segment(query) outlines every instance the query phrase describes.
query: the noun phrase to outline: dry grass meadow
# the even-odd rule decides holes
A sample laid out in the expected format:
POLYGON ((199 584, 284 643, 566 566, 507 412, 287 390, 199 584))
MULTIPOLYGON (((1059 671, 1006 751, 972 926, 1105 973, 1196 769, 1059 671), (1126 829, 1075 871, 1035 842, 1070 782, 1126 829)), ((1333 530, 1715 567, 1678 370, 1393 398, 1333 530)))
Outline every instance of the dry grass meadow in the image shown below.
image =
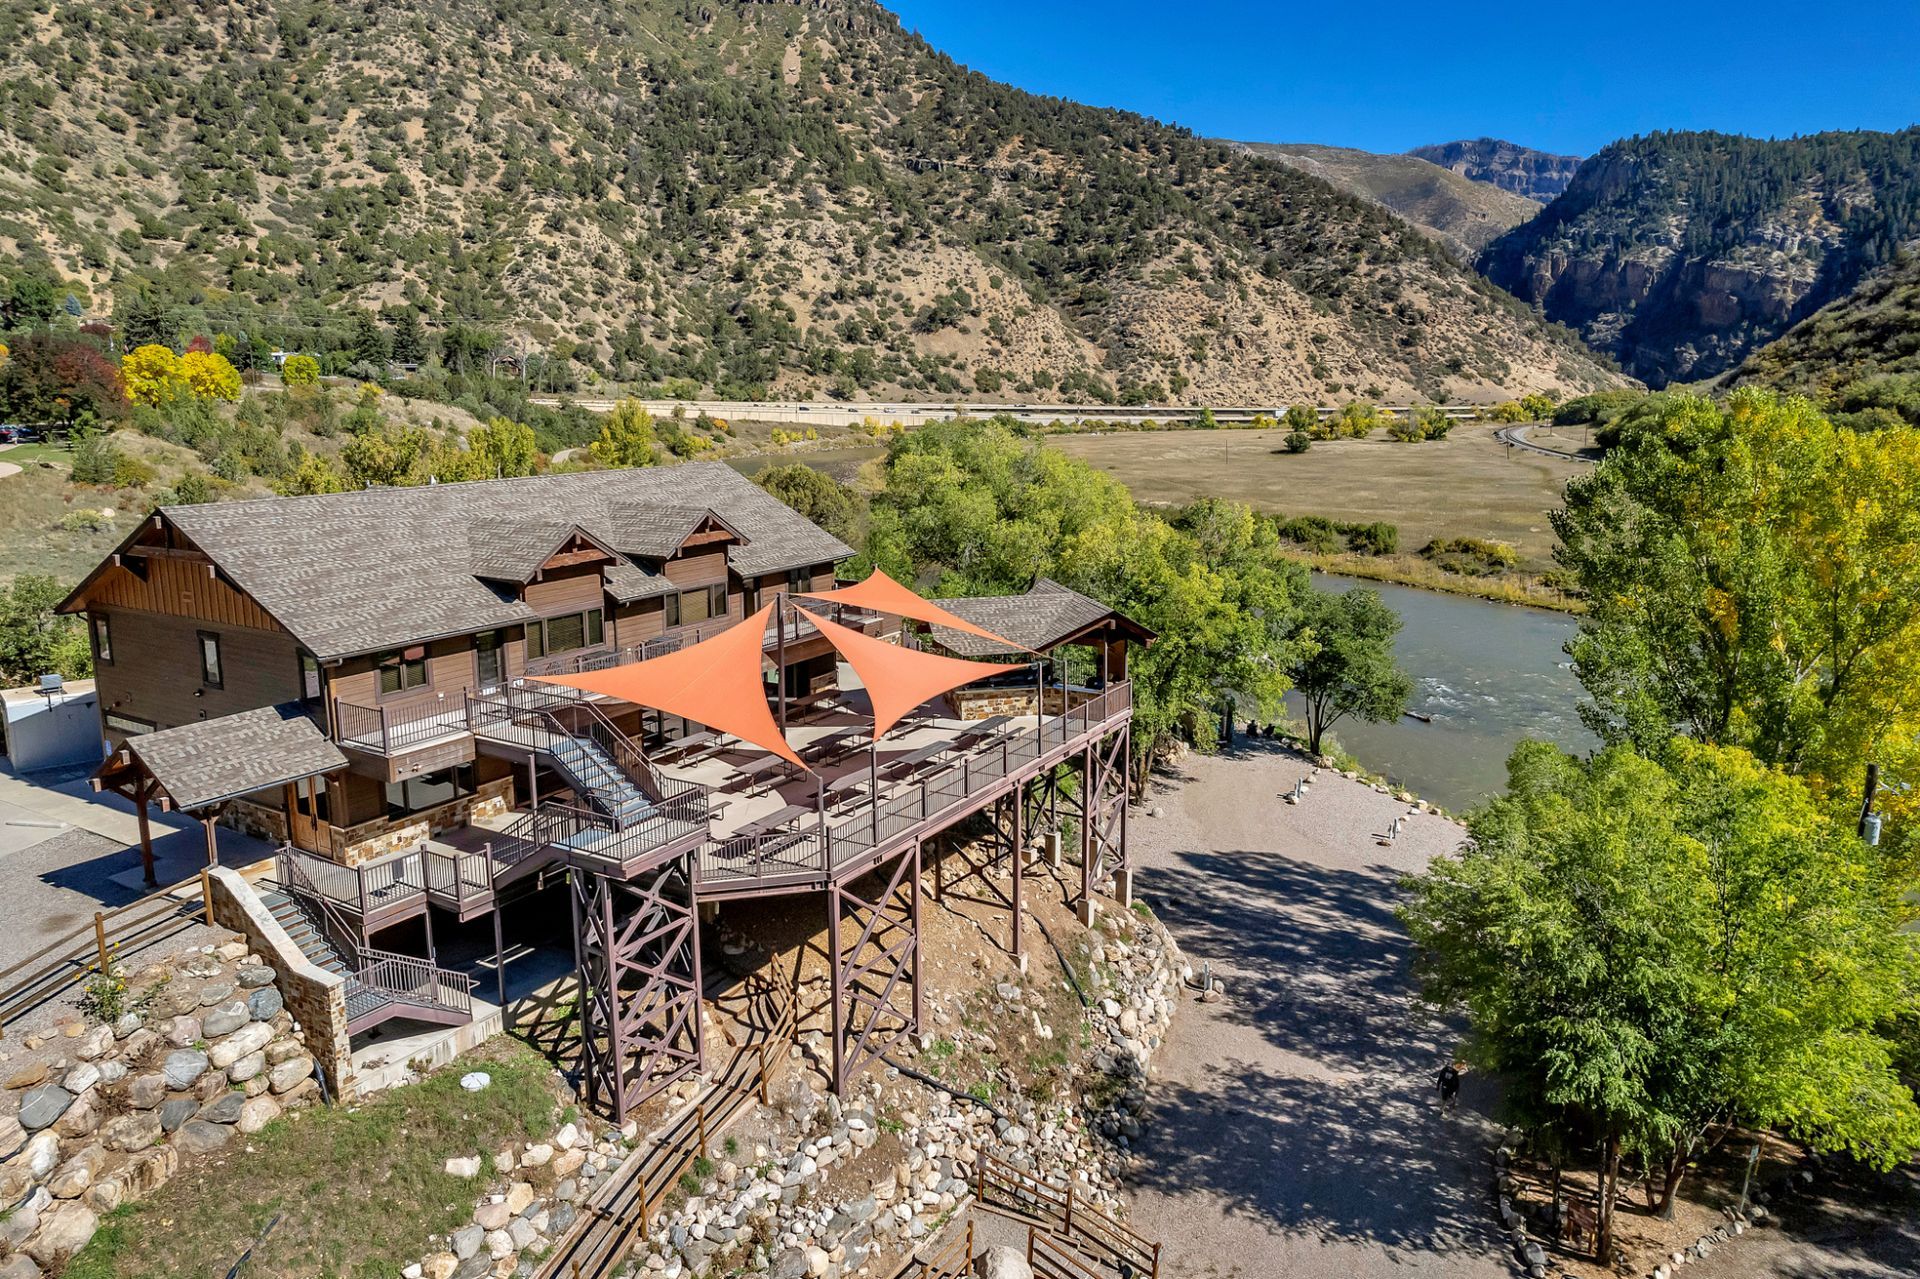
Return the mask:
POLYGON ((1285 432, 1277 430, 1174 431, 1054 436, 1049 442, 1121 480, 1142 502, 1180 504, 1206 495, 1239 500, 1264 511, 1358 521, 1385 520, 1399 525, 1402 551, 1416 551, 1434 536, 1488 538, 1518 549, 1526 569, 1550 568, 1554 537, 1547 514, 1560 504, 1565 482, 1586 464, 1508 448, 1494 437, 1492 424, 1461 423, 1443 441, 1398 444, 1379 432, 1364 440, 1317 441, 1305 454, 1286 454, 1282 448, 1285 432))

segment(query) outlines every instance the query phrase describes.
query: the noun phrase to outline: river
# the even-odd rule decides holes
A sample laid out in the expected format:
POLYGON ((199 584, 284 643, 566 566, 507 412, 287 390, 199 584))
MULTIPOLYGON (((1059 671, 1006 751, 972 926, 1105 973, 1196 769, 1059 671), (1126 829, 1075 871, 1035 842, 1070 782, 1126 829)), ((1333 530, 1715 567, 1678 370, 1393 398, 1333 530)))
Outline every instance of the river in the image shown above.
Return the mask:
MULTIPOLYGON (((1397 661, 1416 678, 1410 710, 1433 717, 1429 724, 1407 717, 1386 725, 1342 720, 1332 729, 1334 737, 1368 768, 1452 811, 1463 812, 1504 787, 1506 757, 1522 738, 1544 739, 1582 753, 1598 744, 1576 715, 1582 691, 1561 648, 1577 629, 1574 617, 1403 586, 1316 574, 1316 587, 1340 593, 1358 587, 1375 590, 1401 616, 1403 627, 1396 640, 1397 661)), ((1300 713, 1296 699, 1289 707, 1297 719, 1300 713)))

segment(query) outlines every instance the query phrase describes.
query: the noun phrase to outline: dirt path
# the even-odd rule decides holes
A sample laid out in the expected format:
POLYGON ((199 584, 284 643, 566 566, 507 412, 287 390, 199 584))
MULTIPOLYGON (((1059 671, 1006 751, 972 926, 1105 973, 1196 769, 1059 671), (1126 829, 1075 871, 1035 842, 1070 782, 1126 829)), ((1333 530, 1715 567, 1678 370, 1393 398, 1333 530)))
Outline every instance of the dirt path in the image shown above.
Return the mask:
POLYGON ((1257 748, 1227 757, 1189 759, 1186 783, 1155 798, 1165 816, 1137 818, 1132 828, 1144 896, 1171 926, 1194 965, 1209 959, 1228 987, 1224 1003, 1186 1003, 1160 1056, 1151 1120, 1134 1177, 1133 1220, 1165 1246, 1161 1273, 1191 1277, 1368 1279, 1391 1274, 1473 1279, 1514 1274, 1493 1228, 1483 1162, 1493 1134, 1485 1091, 1470 1080, 1459 1113, 1440 1113, 1433 1104, 1432 1080, 1456 1034, 1412 1001, 1406 941, 1391 913, 1398 878, 1458 843, 1460 828, 1435 816, 1417 816, 1392 848, 1373 837, 1408 806, 1324 772, 1297 808, 1279 798, 1308 767, 1295 756, 1257 748))

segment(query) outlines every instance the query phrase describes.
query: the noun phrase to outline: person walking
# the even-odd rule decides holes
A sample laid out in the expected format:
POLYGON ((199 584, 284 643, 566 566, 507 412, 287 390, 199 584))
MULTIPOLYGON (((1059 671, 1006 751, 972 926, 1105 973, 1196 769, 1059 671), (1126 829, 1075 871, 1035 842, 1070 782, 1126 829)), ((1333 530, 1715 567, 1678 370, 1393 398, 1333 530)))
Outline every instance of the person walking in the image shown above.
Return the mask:
POLYGON ((1461 1080, 1467 1070, 1466 1063, 1456 1059, 1443 1066, 1438 1074, 1436 1082, 1441 1106, 1449 1110, 1456 1110, 1461 1080))

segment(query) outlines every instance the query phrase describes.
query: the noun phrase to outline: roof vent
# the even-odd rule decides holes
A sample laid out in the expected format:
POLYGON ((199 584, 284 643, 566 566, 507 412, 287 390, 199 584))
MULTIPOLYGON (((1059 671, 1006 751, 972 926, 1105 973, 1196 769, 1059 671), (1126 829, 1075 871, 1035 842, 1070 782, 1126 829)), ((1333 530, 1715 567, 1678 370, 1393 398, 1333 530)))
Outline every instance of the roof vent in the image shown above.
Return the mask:
POLYGON ((49 673, 39 676, 39 690, 42 695, 50 698, 64 694, 64 683, 62 675, 55 673, 49 673))

